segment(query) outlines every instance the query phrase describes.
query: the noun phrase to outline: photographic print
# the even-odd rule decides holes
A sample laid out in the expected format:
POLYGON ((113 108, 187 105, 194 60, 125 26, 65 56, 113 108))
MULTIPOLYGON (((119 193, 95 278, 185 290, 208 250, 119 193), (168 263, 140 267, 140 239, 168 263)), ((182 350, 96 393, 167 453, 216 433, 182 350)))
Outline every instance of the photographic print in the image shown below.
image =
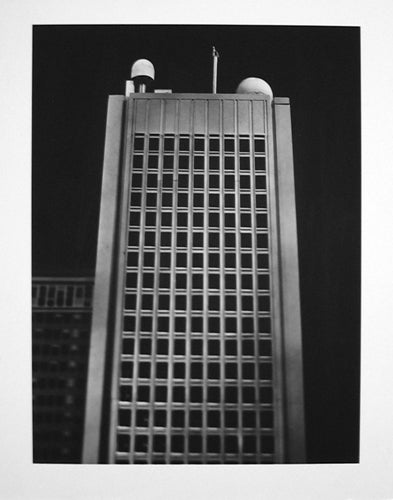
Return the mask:
POLYGON ((237 464, 358 463, 359 454, 360 318, 360 29, 356 27, 307 26, 152 25, 34 25, 33 30, 32 213, 33 313, 33 462, 38 463, 169 464, 237 464))

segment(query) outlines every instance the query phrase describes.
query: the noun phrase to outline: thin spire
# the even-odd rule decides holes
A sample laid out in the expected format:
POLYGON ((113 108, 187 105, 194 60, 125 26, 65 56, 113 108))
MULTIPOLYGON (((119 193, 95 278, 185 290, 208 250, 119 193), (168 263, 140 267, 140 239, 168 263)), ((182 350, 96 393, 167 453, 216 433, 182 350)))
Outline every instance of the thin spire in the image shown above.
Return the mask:
POLYGON ((217 69, 219 54, 215 47, 213 45, 212 49, 213 63, 213 77, 212 92, 215 93, 217 92, 217 69))

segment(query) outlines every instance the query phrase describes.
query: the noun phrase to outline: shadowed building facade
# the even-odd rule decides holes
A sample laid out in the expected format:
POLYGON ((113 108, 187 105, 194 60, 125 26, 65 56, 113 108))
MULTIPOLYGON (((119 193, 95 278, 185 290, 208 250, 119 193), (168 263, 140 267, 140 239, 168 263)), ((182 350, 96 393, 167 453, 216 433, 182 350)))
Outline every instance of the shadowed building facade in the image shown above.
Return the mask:
POLYGON ((239 86, 237 94, 193 94, 147 93, 137 93, 109 97, 88 378, 83 460, 87 463, 185 463, 216 464, 305 462, 300 308, 295 204, 289 99, 272 97, 269 87, 260 80, 239 86))
POLYGON ((33 395, 33 462, 38 463, 80 463, 82 458, 83 427, 86 390, 86 381, 90 334, 93 278, 57 278, 37 277, 33 279, 32 296, 32 357, 33 395))

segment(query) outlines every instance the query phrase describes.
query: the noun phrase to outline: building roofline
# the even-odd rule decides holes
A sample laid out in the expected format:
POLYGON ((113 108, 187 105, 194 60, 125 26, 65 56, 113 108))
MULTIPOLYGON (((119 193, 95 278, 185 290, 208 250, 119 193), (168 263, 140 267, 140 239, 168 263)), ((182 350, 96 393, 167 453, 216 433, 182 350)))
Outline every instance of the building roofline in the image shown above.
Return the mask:
POLYGON ((94 276, 84 277, 79 276, 77 277, 73 277, 53 276, 33 276, 32 279, 32 283, 44 281, 47 282, 59 283, 57 282, 74 282, 89 283, 94 282, 94 276))

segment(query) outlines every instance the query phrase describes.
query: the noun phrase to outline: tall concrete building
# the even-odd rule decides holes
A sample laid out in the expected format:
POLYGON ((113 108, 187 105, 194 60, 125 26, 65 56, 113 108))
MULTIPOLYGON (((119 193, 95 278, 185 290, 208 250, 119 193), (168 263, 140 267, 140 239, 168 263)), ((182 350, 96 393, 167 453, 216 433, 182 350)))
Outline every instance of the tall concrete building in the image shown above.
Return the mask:
POLYGON ((256 78, 245 79, 234 94, 211 93, 203 94, 175 94, 168 91, 146 92, 146 87, 154 77, 154 67, 144 59, 133 65, 132 77, 136 90, 124 96, 109 96, 88 377, 83 459, 84 463, 174 464, 248 464, 305 462, 301 329, 292 143, 289 98, 274 97, 267 82, 256 78))

